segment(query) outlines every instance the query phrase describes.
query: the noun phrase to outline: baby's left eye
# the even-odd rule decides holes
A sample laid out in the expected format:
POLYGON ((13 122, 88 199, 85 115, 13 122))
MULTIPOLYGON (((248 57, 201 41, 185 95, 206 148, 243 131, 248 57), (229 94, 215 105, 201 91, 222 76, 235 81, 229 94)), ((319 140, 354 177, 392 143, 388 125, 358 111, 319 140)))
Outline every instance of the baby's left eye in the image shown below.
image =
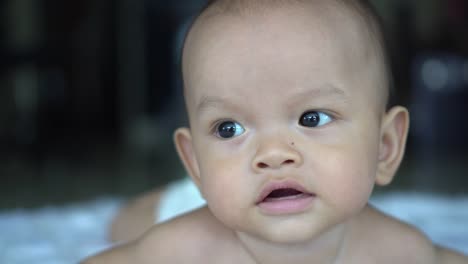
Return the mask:
POLYGON ((303 113, 299 120, 299 124, 306 127, 315 127, 322 126, 332 121, 332 117, 329 115, 325 113, 318 111, 310 111, 303 113))

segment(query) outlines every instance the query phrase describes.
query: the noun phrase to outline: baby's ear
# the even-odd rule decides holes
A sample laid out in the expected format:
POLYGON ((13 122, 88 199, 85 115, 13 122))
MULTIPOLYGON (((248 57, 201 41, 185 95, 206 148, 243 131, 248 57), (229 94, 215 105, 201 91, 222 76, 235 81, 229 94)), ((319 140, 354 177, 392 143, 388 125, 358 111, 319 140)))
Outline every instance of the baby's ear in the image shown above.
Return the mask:
POLYGON ((187 172, 199 189, 200 187, 200 175, 198 163, 194 152, 192 138, 191 134, 189 129, 184 127, 185 128, 178 128, 174 133, 173 137, 177 152, 187 172))
POLYGON ((406 108, 399 106, 395 106, 388 111, 384 116, 381 125, 381 129, 379 153, 379 161, 376 182, 379 185, 386 185, 391 182, 399 166, 404 155, 406 142, 409 126, 409 114, 406 108))

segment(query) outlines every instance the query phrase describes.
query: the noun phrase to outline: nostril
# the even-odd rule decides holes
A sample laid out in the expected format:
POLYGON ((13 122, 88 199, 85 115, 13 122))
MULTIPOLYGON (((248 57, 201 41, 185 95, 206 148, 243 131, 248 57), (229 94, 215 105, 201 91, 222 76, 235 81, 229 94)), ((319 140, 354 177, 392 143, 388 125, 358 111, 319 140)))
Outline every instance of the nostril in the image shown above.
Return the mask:
MULTIPOLYGON (((263 169, 270 167, 270 165, 264 162, 259 162, 258 164, 257 162, 257 167, 263 169)), ((280 165, 280 166, 283 165, 293 164, 296 162, 292 159, 290 159, 283 161, 280 165)))

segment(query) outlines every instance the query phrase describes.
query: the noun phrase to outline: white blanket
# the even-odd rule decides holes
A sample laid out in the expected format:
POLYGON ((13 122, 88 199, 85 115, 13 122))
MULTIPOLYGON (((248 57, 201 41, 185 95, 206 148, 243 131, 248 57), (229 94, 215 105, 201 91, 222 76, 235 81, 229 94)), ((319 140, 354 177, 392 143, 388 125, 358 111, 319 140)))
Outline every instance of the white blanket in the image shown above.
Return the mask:
MULTIPOLYGON (((76 263, 81 259, 110 246, 107 240, 107 233, 110 221, 121 203, 121 199, 109 198, 58 207, 47 207, 31 210, 16 210, 0 211, 0 263, 5 264, 62 264, 76 263)), ((382 196, 374 197, 371 202, 380 209, 405 221, 415 225, 428 234, 431 239, 437 243, 453 248, 468 254, 468 196, 462 197, 445 197, 414 193, 393 193, 382 196)))
POLYGON ((18 209, 0 212, 0 264, 65 264, 76 263, 84 257, 97 252, 109 246, 107 239, 108 226, 120 203, 119 199, 104 199, 59 207, 47 207, 31 210, 18 209))

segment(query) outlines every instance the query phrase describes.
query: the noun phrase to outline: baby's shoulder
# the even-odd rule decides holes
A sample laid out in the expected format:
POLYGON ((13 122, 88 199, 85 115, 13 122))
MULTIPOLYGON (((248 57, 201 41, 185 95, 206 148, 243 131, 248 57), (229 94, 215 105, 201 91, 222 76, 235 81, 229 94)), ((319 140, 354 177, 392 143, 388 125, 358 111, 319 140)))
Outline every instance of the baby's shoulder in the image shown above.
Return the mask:
POLYGON ((225 245, 229 243, 229 234, 228 230, 219 224, 209 211, 205 208, 202 208, 178 217, 174 219, 154 226, 141 237, 138 239, 103 252, 83 262, 83 264, 103 264, 107 263, 116 264, 135 264, 158 263, 217 263, 215 257, 221 254, 228 254, 230 247, 225 245))
POLYGON ((176 218, 167 222, 156 225, 145 234, 137 243, 136 247, 140 258, 144 258, 142 263, 217 263, 216 258, 225 255, 231 255, 235 244, 232 232, 219 222, 210 212, 207 208, 201 208, 190 213, 176 218))
POLYGON ((415 263, 428 264, 432 263, 436 264, 451 263, 468 263, 468 262, 453 262, 453 260, 463 260, 462 256, 450 250, 435 246, 431 240, 422 232, 417 228, 385 214, 371 207, 367 215, 368 217, 367 222, 363 222, 363 228, 366 226, 368 241, 373 241, 370 246, 377 255, 376 258, 380 259, 379 263, 386 263, 386 259, 390 263, 415 263))

